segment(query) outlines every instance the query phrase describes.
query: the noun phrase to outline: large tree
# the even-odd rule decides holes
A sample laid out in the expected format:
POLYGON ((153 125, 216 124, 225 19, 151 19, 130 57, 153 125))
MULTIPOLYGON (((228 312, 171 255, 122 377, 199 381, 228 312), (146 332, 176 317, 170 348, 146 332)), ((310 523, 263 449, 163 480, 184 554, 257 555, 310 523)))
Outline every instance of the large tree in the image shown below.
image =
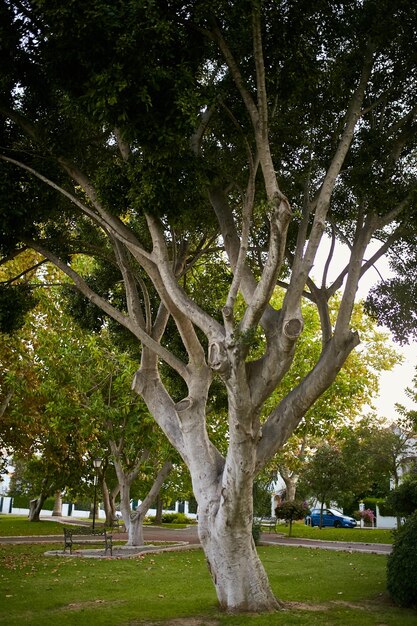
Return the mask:
POLYGON ((6 0, 1 7, 1 180, 2 252, 8 259, 27 246, 63 270, 90 304, 85 310, 99 324, 110 318, 132 333, 143 349, 133 386, 189 468, 199 509, 199 533, 222 608, 238 611, 272 610, 278 606, 252 540, 252 480, 290 436, 310 407, 325 392, 360 339, 350 321, 360 278, 391 246, 413 230, 415 188, 417 17, 416 3, 381 0, 264 2, 257 0, 205 2, 78 0, 58 6, 53 0, 6 0), (291 366, 304 325, 301 309, 303 297, 316 304, 321 322, 321 352, 311 368, 263 419, 262 407, 291 366), (313 281, 310 275, 325 233, 348 244, 351 259, 333 283, 328 280, 335 250, 332 245, 322 277, 313 281), (219 383, 228 397, 228 448, 223 454, 210 439, 206 425, 207 408, 219 398, 219 383), (213 260, 205 266, 206 293, 200 297, 188 284, 189 271, 211 255, 213 260), (72 267, 72 254, 81 251, 95 257, 95 271, 86 275, 72 267), (226 288, 221 310, 214 311, 210 295, 221 275, 226 288), (336 321, 330 321, 328 300, 340 288, 343 292, 336 321), (279 310, 269 302, 278 280, 287 290, 279 310), (169 367, 178 380, 167 389, 160 369, 169 367), (259 331, 265 341, 262 355, 252 356, 259 331), (381 243, 377 251, 368 259, 367 247, 373 237, 381 243), (237 306, 239 293, 246 304, 243 311, 237 306))

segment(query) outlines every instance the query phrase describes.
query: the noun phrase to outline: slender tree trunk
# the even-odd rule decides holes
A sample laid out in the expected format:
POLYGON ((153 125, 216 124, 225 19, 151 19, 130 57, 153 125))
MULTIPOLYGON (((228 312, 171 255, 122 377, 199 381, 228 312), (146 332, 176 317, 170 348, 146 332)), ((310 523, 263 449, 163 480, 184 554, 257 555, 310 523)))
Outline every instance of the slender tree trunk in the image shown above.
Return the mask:
POLYGON ((322 529, 323 521, 323 515, 324 505, 324 501, 321 502, 320 511, 320 519, 319 528, 322 529))
POLYGON ((128 531, 128 538, 127 545, 132 546, 143 546, 145 542, 144 541, 143 523, 146 513, 140 510, 140 506, 135 512, 131 514, 130 519, 130 523, 128 531))
POLYGON ((47 497, 47 494, 41 494, 38 498, 30 501, 30 506, 28 519, 32 522, 36 522, 40 521, 40 514, 44 503, 47 497))
POLYGON ((295 473, 289 474, 284 475, 281 471, 281 475, 285 483, 286 489, 286 500, 291 502, 295 501, 296 491, 298 479, 298 475, 294 474, 295 473))
POLYGON ((163 508, 163 501, 159 493, 156 500, 156 510, 155 523, 160 524, 161 524, 162 520, 163 508))
POLYGON ((48 478, 46 477, 42 479, 40 494, 38 498, 30 501, 29 515, 28 517, 29 521, 40 521, 40 513, 42 509, 44 503, 48 496, 50 492, 48 489, 48 478))
POLYGON ((55 494, 54 506, 52 514, 52 516, 62 516, 62 492, 58 490, 55 494))
POLYGON ((129 538, 130 532, 131 518, 132 514, 130 502, 130 484, 125 476, 123 480, 123 473, 118 471, 118 476, 120 491, 120 509, 125 527, 129 538))
POLYGON ((105 513, 106 521, 106 526, 111 527, 116 517, 115 496, 110 491, 104 478, 103 478, 101 486, 102 488, 103 501, 103 505, 105 513))
POLYGON ((129 528, 127 528, 128 536, 128 540, 127 545, 132 546, 144 545, 143 528, 143 523, 150 506, 158 494, 162 486, 164 481, 172 469, 172 465, 171 461, 166 461, 158 473, 151 488, 145 498, 137 508, 135 512, 129 515, 129 528))

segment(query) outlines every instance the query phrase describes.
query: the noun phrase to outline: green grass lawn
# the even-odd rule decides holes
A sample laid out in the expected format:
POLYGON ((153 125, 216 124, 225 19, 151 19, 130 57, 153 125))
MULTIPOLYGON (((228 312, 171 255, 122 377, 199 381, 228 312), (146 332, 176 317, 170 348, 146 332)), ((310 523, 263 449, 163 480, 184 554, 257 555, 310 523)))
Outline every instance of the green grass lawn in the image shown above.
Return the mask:
POLYGON ((62 524, 54 521, 44 520, 37 522, 30 522, 26 516, 22 516, 5 514, 0 514, 0 537, 9 536, 22 536, 45 535, 62 535, 63 533, 62 524))
POLYGON ((175 626, 281 626, 302 625, 409 626, 417 624, 417 612, 398 608, 392 605, 385 591, 386 557, 379 555, 314 550, 276 546, 258 548, 274 591, 286 604, 287 610, 270 615, 224 615, 217 610, 215 593, 201 550, 143 555, 132 559, 92 559, 72 557, 44 556, 44 550, 61 549, 62 545, 1 545, 0 551, 0 623, 9 626, 73 626, 78 625, 113 626, 154 626, 161 624, 168 626, 176 618, 175 626))
MULTIPOLYGON (((292 537, 314 539, 333 541, 350 541, 370 543, 384 543, 391 544, 393 540, 393 534, 391 530, 364 528, 365 529, 355 528, 354 529, 325 527, 321 529, 318 527, 311 527, 306 525, 302 522, 295 522, 292 526, 292 537)), ((289 526, 281 525, 277 525, 277 532, 281 533, 288 536, 289 532, 289 526)))

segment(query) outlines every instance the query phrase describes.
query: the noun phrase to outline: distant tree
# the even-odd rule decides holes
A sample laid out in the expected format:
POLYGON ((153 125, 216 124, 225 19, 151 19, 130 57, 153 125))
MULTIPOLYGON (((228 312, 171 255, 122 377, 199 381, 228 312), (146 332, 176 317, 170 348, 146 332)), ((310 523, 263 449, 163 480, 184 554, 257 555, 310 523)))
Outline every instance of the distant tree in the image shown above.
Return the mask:
POLYGON ((410 476, 388 494, 385 500, 385 504, 394 511, 397 516, 407 517, 417 510, 417 478, 414 476, 410 476))
POLYGON ((396 404, 396 408, 400 416, 401 420, 399 424, 405 432, 410 431, 416 434, 416 440, 417 438, 417 369, 412 381, 413 385, 406 388, 405 392, 407 397, 413 405, 411 409, 399 403, 396 404))
POLYGON ((417 340, 417 258, 415 242, 416 235, 414 223, 410 228, 402 241, 394 244, 388 255, 389 264, 392 272, 392 277, 382 281, 372 288, 366 300, 366 310, 381 324, 389 328, 396 342, 404 344, 417 340))
POLYGON ((324 443, 318 447, 314 453, 305 464, 302 474, 302 488, 304 493, 314 497, 319 501, 321 506, 320 523, 320 529, 322 524, 322 513, 325 506, 330 506, 332 501, 338 499, 345 491, 349 487, 349 483, 351 474, 351 467, 344 456, 340 447, 335 444, 324 443))
POLYGON ((395 488, 399 486, 402 476, 406 474, 415 462, 417 458, 417 443, 415 431, 405 430, 401 422, 389 424, 382 428, 374 428, 370 430, 368 434, 363 437, 362 444, 367 451, 370 461, 375 473, 379 472, 389 476, 391 482, 395 488))

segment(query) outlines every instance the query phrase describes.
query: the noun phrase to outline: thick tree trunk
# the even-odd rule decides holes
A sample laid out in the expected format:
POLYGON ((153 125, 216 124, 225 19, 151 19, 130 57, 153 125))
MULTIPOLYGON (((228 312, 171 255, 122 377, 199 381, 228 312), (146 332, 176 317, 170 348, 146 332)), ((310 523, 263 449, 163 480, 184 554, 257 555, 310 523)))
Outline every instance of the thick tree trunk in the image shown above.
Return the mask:
MULTIPOLYGON (((180 450, 191 474, 194 494, 198 503, 199 525, 199 536, 216 590, 219 603, 223 610, 234 612, 270 612, 280 608, 280 604, 274 596, 265 571, 257 553, 252 535, 253 511, 253 479, 255 474, 256 444, 260 435, 260 426, 250 401, 248 388, 236 386, 236 393, 231 391, 229 418, 230 430, 229 450, 225 459, 210 442, 205 425, 205 398, 210 380, 204 378, 205 368, 199 368, 195 375, 189 379, 189 396, 174 407, 167 405, 165 390, 153 380, 151 385, 140 372, 135 376, 134 389, 144 397, 149 409, 165 429, 167 436, 172 436, 173 442, 180 450), (168 418, 171 414, 173 422, 176 415, 181 424, 180 437, 176 438, 168 418), (175 415, 170 411, 175 407, 175 415)), ((243 366, 239 372, 244 376, 243 366)))
POLYGON ((199 536, 205 554, 221 608, 231 612, 269 612, 279 609, 281 605, 272 592, 266 573, 258 555, 252 535, 253 515, 253 484, 255 460, 255 445, 258 435, 257 425, 252 426, 248 419, 253 417, 253 412, 244 404, 244 399, 235 395, 230 403, 233 407, 230 434, 229 451, 222 469, 213 483, 213 475, 203 473, 200 464, 192 464, 190 471, 195 495, 199 504, 199 536))
POLYGON ((40 521, 40 514, 43 505, 48 496, 51 492, 48 488, 48 476, 42 479, 41 489, 39 497, 30 501, 29 516, 28 515, 29 521, 40 521))
POLYGON ((234 523, 233 527, 225 523, 220 525, 203 517, 199 521, 199 535, 205 554, 221 608, 231 612, 269 612, 279 609, 281 605, 272 592, 266 573, 257 553, 252 536, 252 523, 234 523))

